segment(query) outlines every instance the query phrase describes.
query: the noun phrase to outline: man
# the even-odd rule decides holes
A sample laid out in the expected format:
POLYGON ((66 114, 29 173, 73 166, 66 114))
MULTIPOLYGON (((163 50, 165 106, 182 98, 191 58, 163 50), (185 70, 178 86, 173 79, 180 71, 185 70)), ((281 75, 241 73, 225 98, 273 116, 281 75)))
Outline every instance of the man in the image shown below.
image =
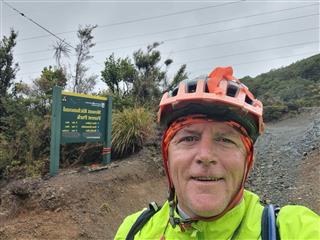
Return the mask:
MULTIPOLYGON (((263 132, 262 105, 242 83, 232 75, 233 71, 231 67, 215 69, 205 80, 201 79, 181 82, 178 87, 170 93, 165 93, 160 103, 159 118, 160 125, 165 129, 162 142, 163 161, 169 184, 169 197, 161 209, 150 215, 150 219, 145 217, 141 211, 126 218, 117 233, 115 239, 262 239, 266 239, 266 231, 270 239, 320 239, 320 221, 319 216, 307 208, 300 206, 283 206, 275 219, 274 211, 262 217, 265 208, 260 204, 258 196, 244 189, 244 183, 253 164, 253 156, 254 144, 258 136, 263 132)), ((269 206, 266 211, 273 208, 269 206)))

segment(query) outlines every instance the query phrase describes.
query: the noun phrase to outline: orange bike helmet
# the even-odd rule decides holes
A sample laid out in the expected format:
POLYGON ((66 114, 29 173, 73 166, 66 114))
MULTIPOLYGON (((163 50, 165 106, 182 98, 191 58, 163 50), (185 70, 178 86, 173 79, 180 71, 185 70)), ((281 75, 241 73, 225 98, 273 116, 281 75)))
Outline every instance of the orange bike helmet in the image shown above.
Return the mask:
POLYGON ((218 67, 211 72, 205 79, 186 80, 179 83, 178 87, 164 94, 160 103, 160 108, 158 114, 158 120, 161 126, 165 128, 169 127, 173 121, 183 116, 198 114, 202 114, 219 121, 233 121, 238 123, 245 128, 249 136, 254 143, 259 135, 263 132, 263 119, 262 117, 263 107, 261 102, 255 98, 248 88, 232 75, 233 71, 232 67, 218 67))

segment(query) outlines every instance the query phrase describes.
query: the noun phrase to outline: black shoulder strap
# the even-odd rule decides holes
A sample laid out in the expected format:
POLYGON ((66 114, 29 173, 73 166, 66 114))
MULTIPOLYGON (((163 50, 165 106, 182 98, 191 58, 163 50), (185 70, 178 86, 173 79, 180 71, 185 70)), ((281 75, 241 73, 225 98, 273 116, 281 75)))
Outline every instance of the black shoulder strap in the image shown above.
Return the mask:
POLYGON ((276 222, 277 215, 280 209, 281 208, 275 207, 271 204, 268 205, 266 205, 263 211, 261 223, 261 234, 262 240, 280 240, 278 229, 276 222))
POLYGON ((133 240, 136 233, 142 229, 143 227, 148 221, 161 207, 157 207, 159 206, 154 202, 150 202, 149 205, 148 209, 147 209, 140 214, 142 215, 140 215, 132 226, 126 238, 126 240, 133 240))

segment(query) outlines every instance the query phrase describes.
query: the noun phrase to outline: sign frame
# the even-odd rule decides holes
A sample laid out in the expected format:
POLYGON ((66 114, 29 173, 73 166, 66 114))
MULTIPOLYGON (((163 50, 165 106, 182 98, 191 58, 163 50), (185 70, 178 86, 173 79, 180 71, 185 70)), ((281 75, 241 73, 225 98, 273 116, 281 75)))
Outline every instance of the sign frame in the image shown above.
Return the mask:
MULTIPOLYGON (((62 91, 64 90, 60 87, 56 86, 53 89, 52 109, 51 122, 51 133, 50 156, 50 175, 53 176, 57 175, 58 173, 60 158, 60 146, 62 142, 67 144, 74 142, 102 142, 103 145, 102 152, 103 157, 102 162, 104 165, 111 162, 111 142, 112 120, 112 96, 104 97, 62 91), (101 137, 96 140, 89 140, 87 141, 82 138, 76 138, 69 140, 62 139, 62 117, 66 118, 66 113, 63 113, 62 110, 63 104, 61 99, 66 98, 76 101, 80 102, 85 100, 92 101, 87 103, 96 103, 93 101, 99 101, 99 103, 103 103, 103 110, 95 111, 91 110, 91 113, 101 115, 100 117, 91 117, 91 118, 100 120, 100 122, 88 122, 93 124, 92 128, 97 128, 102 131, 99 132, 101 137)), ((77 128, 76 124, 79 122, 73 122, 75 125, 71 127, 77 128)), ((68 117, 73 117, 72 112, 68 117)), ((77 134, 81 137, 81 132, 77 134)), ((64 127, 66 127, 65 122, 64 123, 64 127)), ((90 126, 84 126, 87 127, 92 127, 90 126)))

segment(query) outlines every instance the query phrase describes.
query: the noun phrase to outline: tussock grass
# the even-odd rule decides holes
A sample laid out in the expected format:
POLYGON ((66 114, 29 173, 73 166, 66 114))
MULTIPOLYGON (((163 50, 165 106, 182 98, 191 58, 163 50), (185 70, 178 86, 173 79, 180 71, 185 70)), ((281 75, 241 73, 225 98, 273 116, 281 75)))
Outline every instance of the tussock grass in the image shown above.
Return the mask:
POLYGON ((144 142, 154 133, 153 122, 153 115, 144 108, 138 108, 134 109, 124 109, 123 111, 113 114, 112 127, 112 154, 118 157, 122 157, 129 154, 136 152, 142 148, 144 142))

